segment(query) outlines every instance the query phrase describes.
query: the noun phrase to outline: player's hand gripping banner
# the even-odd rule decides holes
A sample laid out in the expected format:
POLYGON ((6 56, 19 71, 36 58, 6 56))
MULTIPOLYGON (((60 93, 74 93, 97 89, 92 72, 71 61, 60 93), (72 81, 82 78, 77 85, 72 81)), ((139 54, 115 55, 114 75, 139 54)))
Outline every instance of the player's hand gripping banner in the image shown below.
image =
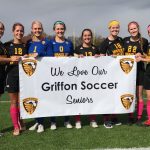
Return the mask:
POLYGON ((105 56, 96 58, 94 57, 74 58, 76 57, 68 58, 59 58, 49 57, 41 58, 36 60, 32 58, 27 58, 22 60, 19 65, 20 83, 20 98, 21 118, 30 118, 52 116, 63 116, 76 115, 99 114, 113 114, 129 113, 134 111, 135 105, 136 73, 136 64, 134 56, 119 56, 115 58, 110 56, 105 56))

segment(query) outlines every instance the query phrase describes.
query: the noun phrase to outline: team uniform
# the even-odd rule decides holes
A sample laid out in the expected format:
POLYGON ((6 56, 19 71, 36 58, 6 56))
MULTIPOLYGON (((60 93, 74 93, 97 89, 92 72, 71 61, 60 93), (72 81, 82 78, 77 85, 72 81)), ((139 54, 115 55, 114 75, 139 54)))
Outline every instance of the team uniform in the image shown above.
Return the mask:
MULTIPOLYGON (((55 39, 54 39, 50 40, 50 41, 52 45, 52 49, 54 54, 54 57, 62 57, 73 56, 73 46, 72 42, 65 39, 65 41, 60 43, 61 42, 56 42, 55 39)), ((51 129, 54 130, 56 129, 55 123, 56 125, 56 119, 55 117, 51 117, 51 129)), ((65 116, 65 123, 68 123, 69 121, 69 117, 67 116, 65 116)), ((71 128, 73 127, 68 127, 71 128)))
MULTIPOLYGON (((7 72, 6 85, 6 89, 8 92, 9 93, 18 93, 19 91, 19 67, 18 62, 14 63, 16 62, 10 62, 7 66, 7 72)), ((6 45, 5 46, 7 51, 7 57, 16 56, 23 56, 28 53, 27 52, 26 45, 24 44, 16 44, 12 42, 8 42, 4 44, 6 45)))
POLYGON ((77 47, 74 52, 75 54, 87 56, 93 56, 97 54, 99 54, 99 50, 98 47, 97 47, 93 45, 92 46, 87 48, 88 47, 84 47, 81 45, 77 47))
MULTIPOLYGON (((125 38, 124 39, 124 45, 125 51, 125 55, 136 55, 137 53, 141 53, 143 55, 147 50, 148 40, 144 38, 141 38, 141 40, 135 41, 130 41, 131 37, 127 37, 125 38)), ((142 62, 138 62, 137 64, 136 85, 137 86, 143 86, 144 78, 144 71, 145 73, 144 63, 142 62)), ((141 119, 143 111, 144 105, 144 103, 142 99, 140 100, 138 100, 137 107, 137 119, 136 124, 139 125, 141 124, 141 119)), ((128 121, 129 125, 132 125, 134 122, 134 118, 133 113, 130 113, 129 116, 128 121)))
MULTIPOLYGON (((144 77, 144 89, 149 90, 150 90, 150 63, 148 63, 146 67, 146 69, 144 77)), ((148 53, 146 53, 149 58, 150 56, 150 42, 148 45, 147 52, 148 53)))
POLYGON ((48 39, 44 38, 46 39, 44 39, 40 41, 33 41, 31 40, 27 42, 27 47, 29 55, 31 53, 38 53, 38 56, 42 57, 49 56, 53 56, 52 47, 52 46, 48 39))
MULTIPOLYGON (((101 44, 99 48, 100 50, 100 54, 101 54, 109 56, 113 55, 114 56, 124 55, 124 51, 123 40, 121 37, 118 37, 114 40, 110 40, 109 41, 108 36, 101 44)), ((104 114, 104 127, 107 128, 113 128, 113 125, 121 125, 121 122, 118 122, 118 120, 115 114, 111 115, 107 114, 104 114)))
MULTIPOLYGON (((148 40, 144 38, 142 38, 142 42, 141 44, 140 40, 135 42, 131 41, 130 38, 131 37, 128 37, 124 38, 124 45, 125 51, 125 55, 134 55, 138 53, 141 53, 142 54, 147 52, 148 40)), ((145 70, 144 65, 144 63, 142 62, 138 62, 137 65, 137 78, 136 82, 137 86, 142 85, 143 85, 144 75, 145 70)))
MULTIPOLYGON (((0 62, 0 94, 3 94, 4 92, 5 83, 6 75, 5 70, 6 66, 4 62, 0 62)), ((0 44, 0 57, 7 57, 7 55, 6 50, 3 43, 1 41, 0 44)))
MULTIPOLYGON (((29 54, 36 53, 38 53, 38 56, 41 57, 47 57, 47 56, 51 57, 55 54, 53 54, 51 42, 47 39, 45 39, 47 38, 43 39, 39 41, 33 41, 31 40, 27 42, 27 49, 29 54)), ((36 130, 34 129, 38 128, 37 132, 39 133, 44 131, 44 128, 43 123, 44 119, 42 118, 37 118, 35 119, 37 123, 33 125, 33 126, 28 129, 31 130, 36 130)))
POLYGON ((50 40, 50 41, 52 45, 52 49, 54 54, 54 57, 63 57, 72 56, 73 54, 73 46, 72 42, 65 39, 65 41, 61 43, 60 42, 56 42, 53 38, 53 40, 50 40))
POLYGON ((110 40, 107 38, 101 43, 100 48, 100 54, 109 55, 107 56, 112 55, 124 55, 124 54, 123 39, 121 37, 117 37, 116 39, 112 41, 113 40, 110 40))
MULTIPOLYGON (((77 47, 76 46, 74 53, 78 55, 88 56, 92 56, 99 55, 99 51, 98 47, 94 46, 96 45, 92 45, 89 47, 84 47, 81 45, 77 47)), ((96 121, 96 115, 90 115, 89 118, 91 126, 95 128, 99 126, 97 124, 96 121)), ((77 115, 76 117, 75 115, 76 127, 78 129, 82 128, 81 127, 80 119, 80 115, 77 115)))

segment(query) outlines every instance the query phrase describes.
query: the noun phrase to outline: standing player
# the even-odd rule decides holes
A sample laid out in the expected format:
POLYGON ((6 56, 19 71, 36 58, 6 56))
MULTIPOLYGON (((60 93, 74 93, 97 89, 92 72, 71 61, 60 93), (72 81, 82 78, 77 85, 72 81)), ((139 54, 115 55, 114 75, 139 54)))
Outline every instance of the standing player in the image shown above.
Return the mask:
MULTIPOLYGON (((5 49, 2 42, 0 41, 0 98, 1 96, 4 92, 4 88, 5 76, 5 64, 2 63, 1 60, 2 62, 6 54, 5 49)), ((1 21, 0 24, 0 40, 1 38, 3 36, 5 28, 3 23, 1 21)), ((0 137, 4 134, 0 133, 0 137)))
MULTIPOLYGON (((99 51, 97 47, 96 46, 92 44, 92 40, 93 36, 92 31, 89 29, 84 29, 82 32, 81 38, 82 40, 82 44, 75 49, 74 56, 82 57, 85 56, 97 56, 99 55, 99 51)), ((90 122, 91 127, 96 128, 98 127, 96 120, 96 116, 95 115, 91 115, 89 116, 90 122)), ((78 116, 75 116, 75 120, 76 122, 75 127, 78 129, 82 128, 81 127, 80 115, 76 115, 78 116)))
MULTIPOLYGON (((138 56, 137 61, 149 62, 148 63, 146 67, 146 70, 144 76, 144 89, 146 90, 147 100, 147 112, 148 120, 144 122, 144 125, 149 126, 150 126, 150 42, 148 45, 147 54, 146 52, 146 57, 142 56, 143 57, 139 57, 138 56)), ((150 38, 150 24, 147 28, 148 34, 150 38)))
MULTIPOLYGON (((133 21, 128 24, 128 31, 130 34, 130 36, 125 38, 124 41, 125 55, 136 55, 136 58, 144 54, 142 53, 146 53, 148 44, 148 40, 142 37, 141 36, 139 29, 139 24, 137 22, 133 21)), ((144 104, 143 99, 143 81, 145 69, 144 68, 144 63, 142 62, 138 62, 137 65, 137 72, 136 89, 136 93, 138 102, 137 105, 137 124, 138 125, 142 124, 141 123, 141 119, 143 111, 144 104)), ((130 125, 134 123, 134 119, 133 114, 132 112, 129 117, 129 123, 130 125)))
MULTIPOLYGON (((32 39, 28 42, 27 47, 29 55, 29 56, 38 57, 36 56, 42 57, 49 56, 53 56, 52 49, 51 51, 51 46, 49 42, 49 40, 44 37, 43 36, 43 27, 41 22, 39 21, 34 21, 33 20, 31 29, 32 35, 32 39)), ((39 133, 44 132, 43 119, 44 118, 38 118, 37 117, 36 122, 33 126, 28 129, 31 130, 36 130, 37 128, 37 133, 39 133)))
MULTIPOLYGON (((60 21, 56 21, 53 26, 53 29, 55 33, 55 35, 54 39, 51 40, 52 45, 52 49, 54 53, 54 57, 65 57, 72 56, 73 54, 73 46, 72 42, 67 40, 68 39, 65 39, 64 35, 66 28, 66 24, 65 26, 64 22, 60 21)), ((65 120, 64 124, 66 128, 72 128, 72 125, 70 124, 69 117, 67 116, 65 116, 65 120)), ((51 130, 55 130, 56 128, 56 121, 55 117, 51 117, 51 130)))
MULTIPOLYGON (((108 26, 109 32, 110 30, 110 35, 101 43, 100 48, 100 55, 103 56, 107 55, 110 56, 124 55, 123 41, 121 37, 118 36, 120 29, 120 23, 118 22, 119 21, 113 20, 109 22, 108 26)), ((113 128, 113 124, 117 125, 121 125, 120 121, 119 123, 115 115, 110 115, 106 114, 105 116, 104 114, 104 127, 109 128, 113 128)))
MULTIPOLYGON (((6 70, 5 72, 6 67, 4 66, 6 66, 6 62, 9 63, 7 62, 13 61, 17 61, 17 58, 13 57, 14 58, 7 58, 7 55, 6 50, 3 43, 0 41, 0 98, 1 96, 4 92, 5 81, 6 77, 6 70)), ((0 24, 0 40, 2 36, 3 36, 5 28, 3 23, 1 21, 0 24)), ((0 133, 0 137, 1 136, 4 134, 0 133)))
MULTIPOLYGON (((19 114, 20 114, 18 106, 19 100, 19 70, 18 61, 14 62, 10 62, 8 66, 7 67, 7 74, 6 85, 6 89, 8 92, 10 98, 11 104, 10 109, 10 113, 12 121, 14 128, 13 135, 15 136, 19 135, 21 130, 23 129, 21 126, 22 123, 19 118, 19 114)), ((10 58, 16 57, 19 60, 21 56, 23 56, 27 53, 25 44, 22 41, 22 40, 24 33, 24 26, 20 23, 15 23, 12 28, 13 36, 14 37, 12 41, 5 43, 5 45, 7 52, 7 56, 10 58)))

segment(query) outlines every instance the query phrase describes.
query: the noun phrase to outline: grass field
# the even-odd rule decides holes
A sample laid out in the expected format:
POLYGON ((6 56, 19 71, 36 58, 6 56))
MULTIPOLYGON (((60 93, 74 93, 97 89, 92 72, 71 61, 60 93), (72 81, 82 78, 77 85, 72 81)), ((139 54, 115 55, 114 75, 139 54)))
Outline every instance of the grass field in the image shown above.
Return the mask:
MULTIPOLYGON (((0 102, 0 129, 5 133, 3 137, 0 138, 0 150, 53 150, 76 149, 89 149, 112 148, 120 148, 143 147, 150 147, 150 127, 139 127, 135 125, 131 126, 125 124, 128 115, 119 115, 119 119, 123 122, 123 126, 116 126, 112 129, 107 129, 103 127, 102 120, 102 116, 100 115, 97 116, 97 120, 100 128, 94 129, 89 127, 89 123, 87 117, 83 116, 82 118, 83 128, 79 130, 75 129, 76 128, 70 129, 66 129, 63 125, 63 117, 58 117, 58 129, 55 131, 51 131, 49 127, 49 120, 47 117, 45 120, 45 128, 46 128, 45 132, 40 134, 35 131, 28 131, 23 132, 20 136, 16 137, 12 137, 12 132, 13 128, 11 122, 9 114, 9 108, 10 102, 0 102)), ((31 120, 25 120, 27 128, 28 128, 35 122, 31 120)), ((2 98, 2 100, 8 99, 6 94, 2 98)), ((74 120, 71 116, 71 123, 74 124, 74 120)), ((143 121, 146 117, 144 114, 143 121)))

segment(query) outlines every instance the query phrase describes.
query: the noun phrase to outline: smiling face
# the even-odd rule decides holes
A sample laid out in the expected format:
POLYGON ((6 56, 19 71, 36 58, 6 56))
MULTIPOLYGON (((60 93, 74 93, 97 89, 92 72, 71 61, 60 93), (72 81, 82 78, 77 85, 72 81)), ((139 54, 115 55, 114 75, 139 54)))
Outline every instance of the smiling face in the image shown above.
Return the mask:
POLYGON ((37 36, 37 38, 41 36, 43 32, 43 28, 41 23, 39 22, 33 22, 32 25, 32 33, 36 38, 37 36))
POLYGON ((84 32, 83 30, 82 37, 82 41, 83 43, 88 45, 92 43, 92 32, 91 32, 87 30, 85 30, 84 32))
POLYGON ((117 24, 118 25, 113 25, 109 27, 110 32, 110 36, 111 35, 114 37, 118 36, 120 30, 120 26, 117 24))
POLYGON ((134 23, 130 23, 128 26, 128 30, 131 36, 134 37, 138 37, 139 33, 139 29, 138 25, 134 23))
POLYGON ((0 38, 3 36, 4 32, 4 26, 1 22, 0 24, 0 38))
POLYGON ((54 31, 56 35, 56 37, 61 38, 65 37, 64 36, 65 30, 65 28, 63 24, 56 24, 54 28, 54 31))
POLYGON ((16 25, 14 28, 13 32, 14 38, 14 39, 19 40, 21 40, 22 39, 24 34, 24 30, 23 26, 19 25, 16 25))

